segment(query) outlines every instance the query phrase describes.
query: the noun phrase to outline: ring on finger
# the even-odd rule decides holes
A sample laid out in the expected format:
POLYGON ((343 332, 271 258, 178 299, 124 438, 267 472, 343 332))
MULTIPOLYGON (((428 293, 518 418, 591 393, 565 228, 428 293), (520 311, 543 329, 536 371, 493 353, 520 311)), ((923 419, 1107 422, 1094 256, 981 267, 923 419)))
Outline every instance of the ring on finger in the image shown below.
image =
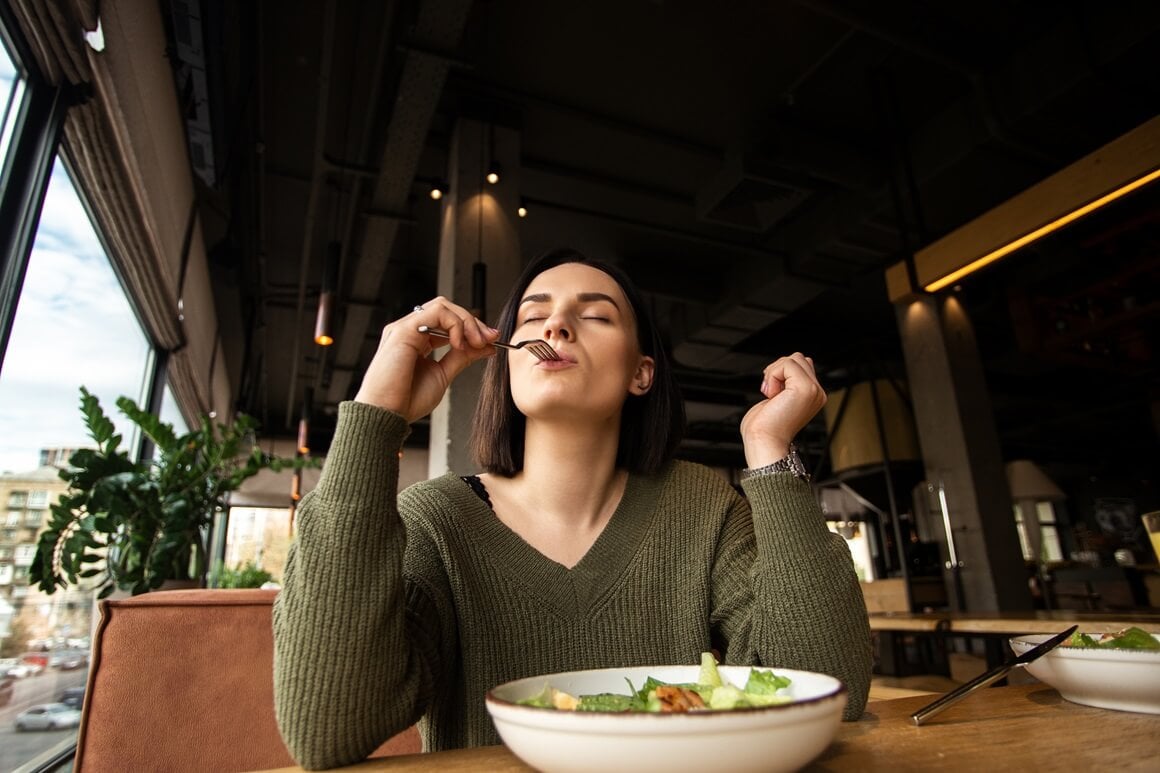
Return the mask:
POLYGON ((417 305, 413 307, 413 313, 415 312, 419 312, 423 310, 423 308, 421 305, 417 305))

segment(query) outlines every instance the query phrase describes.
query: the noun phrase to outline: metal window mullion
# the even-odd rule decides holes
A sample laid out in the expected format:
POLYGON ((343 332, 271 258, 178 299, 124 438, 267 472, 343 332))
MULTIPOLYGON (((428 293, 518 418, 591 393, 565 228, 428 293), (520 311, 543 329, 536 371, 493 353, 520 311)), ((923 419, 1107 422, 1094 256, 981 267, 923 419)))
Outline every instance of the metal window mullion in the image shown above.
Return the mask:
POLYGON ((70 101, 65 87, 53 87, 31 80, 28 85, 28 102, 15 130, 9 151, 13 162, 8 169, 9 175, 0 194, 0 365, 1 369, 14 320, 17 306, 66 114, 70 101))

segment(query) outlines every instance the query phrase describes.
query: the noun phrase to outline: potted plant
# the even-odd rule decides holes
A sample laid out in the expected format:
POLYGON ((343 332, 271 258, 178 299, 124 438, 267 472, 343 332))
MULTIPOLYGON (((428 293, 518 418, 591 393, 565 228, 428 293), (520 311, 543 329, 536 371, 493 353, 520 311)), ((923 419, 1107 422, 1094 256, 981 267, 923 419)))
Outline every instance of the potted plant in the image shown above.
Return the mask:
POLYGON ((39 538, 29 577, 46 594, 87 579, 94 582, 102 599, 119 589, 135 595, 157 589, 171 580, 203 584, 206 567, 206 541, 216 513, 226 507, 229 494, 259 471, 316 466, 316 461, 305 457, 281 458, 263 452, 253 441, 256 420, 241 413, 230 425, 216 424, 204 416, 199 427, 179 437, 172 427, 124 396, 116 401, 118 408, 156 445, 155 459, 136 462, 121 446, 122 437, 102 409, 98 399, 81 386, 81 409, 88 432, 97 447, 76 451, 60 474, 70 487, 52 506, 49 524, 39 538))

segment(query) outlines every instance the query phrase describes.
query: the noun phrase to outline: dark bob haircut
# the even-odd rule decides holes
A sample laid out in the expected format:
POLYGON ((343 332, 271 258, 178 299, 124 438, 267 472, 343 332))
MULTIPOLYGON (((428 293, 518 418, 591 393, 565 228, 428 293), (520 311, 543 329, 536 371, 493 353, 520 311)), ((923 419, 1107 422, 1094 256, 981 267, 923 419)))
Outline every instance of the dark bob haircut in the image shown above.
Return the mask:
MULTIPOLYGON (((622 411, 616 466, 631 472, 651 474, 659 471, 674 455, 683 435, 685 424, 684 405, 664 344, 639 291, 629 277, 618 267, 586 256, 574 250, 561 248, 549 251, 534 259, 523 271, 505 302, 497 323, 501 340, 509 340, 513 334, 520 302, 532 281, 543 272, 563 264, 576 263, 599 269, 618 283, 634 313, 640 351, 653 358, 655 365, 651 388, 643 395, 628 395, 622 411)), ((512 397, 507 356, 496 356, 489 359, 483 377, 471 438, 471 451, 476 462, 489 473, 510 477, 521 471, 524 465, 524 435, 526 419, 517 408, 512 397)))

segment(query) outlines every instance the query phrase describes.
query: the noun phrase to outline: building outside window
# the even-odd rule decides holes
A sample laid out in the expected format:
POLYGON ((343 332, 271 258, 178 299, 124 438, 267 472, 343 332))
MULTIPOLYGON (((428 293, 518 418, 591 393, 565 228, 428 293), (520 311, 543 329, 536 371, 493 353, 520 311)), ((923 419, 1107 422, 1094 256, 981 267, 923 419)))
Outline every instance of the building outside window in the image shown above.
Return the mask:
POLYGON ((271 574, 274 582, 280 583, 289 546, 292 540, 289 508, 247 507, 230 507, 229 523, 223 561, 226 568, 238 569, 250 564, 271 574))
POLYGON ((31 565, 36 552, 36 544, 22 544, 15 547, 13 557, 13 563, 19 567, 26 567, 31 565))

